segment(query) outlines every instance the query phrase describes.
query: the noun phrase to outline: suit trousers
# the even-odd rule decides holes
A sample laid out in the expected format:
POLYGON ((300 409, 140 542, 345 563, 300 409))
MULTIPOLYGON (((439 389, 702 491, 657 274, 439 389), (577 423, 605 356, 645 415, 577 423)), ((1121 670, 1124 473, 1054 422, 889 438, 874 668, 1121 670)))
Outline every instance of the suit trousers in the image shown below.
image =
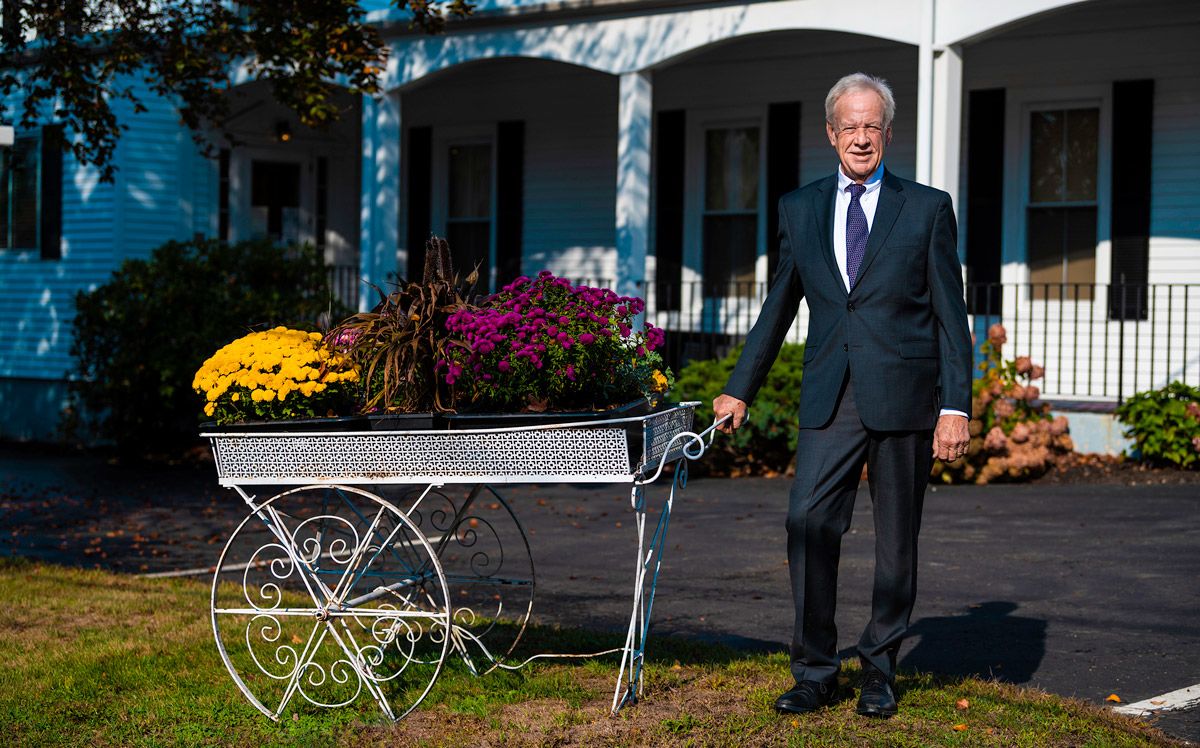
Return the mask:
POLYGON ((831 421, 821 428, 799 430, 796 476, 791 490, 787 523, 789 564, 796 619, 791 647, 791 668, 795 679, 835 683, 840 664, 835 622, 838 570, 842 537, 849 527, 864 460, 868 466, 875 532, 875 565, 871 616, 856 647, 861 659, 894 678, 897 652, 908 627, 916 593, 917 545, 924 494, 931 466, 932 431, 878 432, 864 427, 847 372, 831 421))

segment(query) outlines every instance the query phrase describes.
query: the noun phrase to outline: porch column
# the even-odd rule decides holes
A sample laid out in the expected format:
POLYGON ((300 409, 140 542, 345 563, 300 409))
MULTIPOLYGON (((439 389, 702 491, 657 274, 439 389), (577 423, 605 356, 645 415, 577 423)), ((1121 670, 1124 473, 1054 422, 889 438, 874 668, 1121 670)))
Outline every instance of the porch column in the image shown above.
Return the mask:
POLYGON ((921 33, 918 52, 917 131, 915 177, 917 182, 928 185, 931 183, 931 161, 933 130, 933 86, 934 72, 933 68, 934 12, 934 0, 921 0, 921 33))
POLYGON ((949 46, 936 52, 933 61, 933 98, 930 185, 945 191, 951 195, 956 212, 960 212, 959 198, 960 154, 963 109, 962 104, 962 49, 957 46, 949 46))
MULTIPOLYGON (((361 175, 360 208, 360 277, 386 290, 387 273, 396 271, 399 242, 400 146, 400 106, 398 93, 389 93, 377 99, 369 96, 362 96, 361 175)), ((374 294, 364 287, 360 292, 360 308, 364 310, 374 299, 374 294)))
POLYGON ((616 206, 617 291, 623 295, 646 297, 645 287, 649 216, 652 109, 652 84, 649 71, 621 74, 619 88, 617 185, 616 206))

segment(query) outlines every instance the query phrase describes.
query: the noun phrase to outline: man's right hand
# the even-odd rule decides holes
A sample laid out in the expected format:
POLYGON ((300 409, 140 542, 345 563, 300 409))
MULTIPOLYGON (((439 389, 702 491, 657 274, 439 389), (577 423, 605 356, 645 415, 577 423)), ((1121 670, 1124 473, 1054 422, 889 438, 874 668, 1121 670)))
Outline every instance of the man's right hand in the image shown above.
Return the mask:
POLYGON ((733 432, 744 424, 747 418, 748 408, 747 404, 743 401, 725 394, 720 394, 713 402, 714 416, 718 420, 727 415, 732 417, 717 428, 720 432, 729 434, 733 432))

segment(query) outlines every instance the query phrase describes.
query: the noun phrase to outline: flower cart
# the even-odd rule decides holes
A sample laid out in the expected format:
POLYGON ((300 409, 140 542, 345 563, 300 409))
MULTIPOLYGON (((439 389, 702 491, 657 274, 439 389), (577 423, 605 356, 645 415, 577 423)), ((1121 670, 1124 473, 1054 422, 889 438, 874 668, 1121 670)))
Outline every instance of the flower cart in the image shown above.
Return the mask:
POLYGON ((428 695, 447 657, 458 657, 476 674, 528 664, 507 662, 524 630, 533 603, 534 575, 527 538, 514 511, 495 488, 500 484, 550 482, 630 484, 637 539, 632 611, 612 703, 613 712, 638 699, 653 599, 675 491, 686 484, 687 460, 699 458, 711 442, 716 424, 700 433, 693 432, 694 402, 643 415, 503 428, 343 431, 254 430, 215 427, 204 434, 212 443, 220 485, 236 490, 251 510, 227 541, 216 567, 211 598, 211 622, 220 654, 239 690, 264 714, 277 720, 297 698, 325 708, 347 705, 361 697, 373 699, 389 719, 402 719, 428 695), (653 528, 648 534, 646 488, 674 464, 672 484, 653 528), (455 501, 441 489, 454 485, 471 486, 465 499, 455 501))

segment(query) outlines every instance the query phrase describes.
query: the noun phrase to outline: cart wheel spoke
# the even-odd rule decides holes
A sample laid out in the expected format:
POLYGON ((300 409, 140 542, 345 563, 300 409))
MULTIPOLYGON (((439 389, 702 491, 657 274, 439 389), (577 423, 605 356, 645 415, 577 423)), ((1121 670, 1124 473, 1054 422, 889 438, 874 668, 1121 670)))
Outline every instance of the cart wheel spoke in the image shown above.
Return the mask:
POLYGON ((414 493, 395 501, 400 506, 413 506, 409 516, 433 542, 446 577, 451 600, 454 629, 453 646, 472 671, 483 673, 495 668, 514 651, 523 634, 531 612, 535 589, 535 573, 529 545, 524 529, 507 501, 491 487, 479 485, 472 488, 467 495, 452 496, 443 491, 431 491, 413 507, 414 493))
POLYGON ((375 495, 354 487, 314 486, 287 491, 259 504, 230 537, 216 569, 211 600, 212 625, 219 652, 237 686, 256 708, 275 719, 302 708, 373 704, 389 719, 401 719, 427 696, 450 648, 452 611, 445 579, 436 551, 423 532, 394 505, 375 495))

